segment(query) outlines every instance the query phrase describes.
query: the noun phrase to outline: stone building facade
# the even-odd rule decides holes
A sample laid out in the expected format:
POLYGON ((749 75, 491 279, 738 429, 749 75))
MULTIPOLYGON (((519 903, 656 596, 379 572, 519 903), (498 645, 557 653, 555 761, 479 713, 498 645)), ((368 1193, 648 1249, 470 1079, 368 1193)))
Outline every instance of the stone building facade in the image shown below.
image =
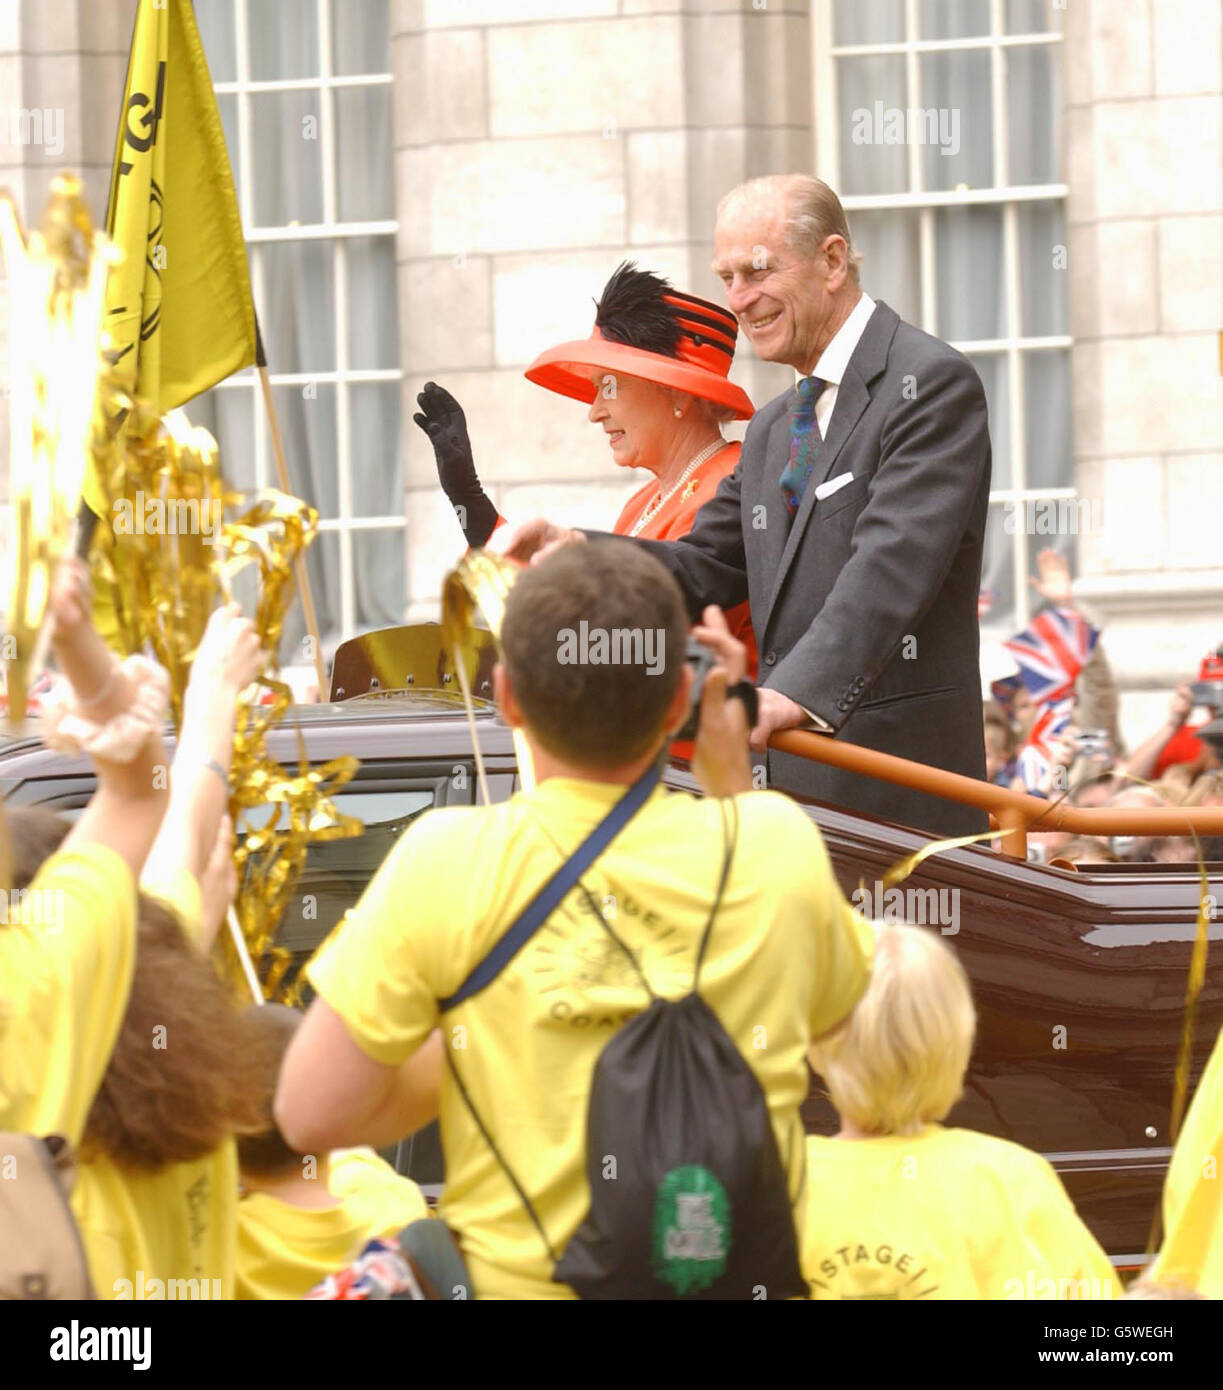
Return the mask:
MULTIPOLYGON (((401 443, 406 551, 404 615, 433 616, 442 576, 462 542, 437 487, 429 448, 411 421, 415 395, 426 378, 441 379, 467 407, 480 475, 505 516, 546 513, 581 524, 607 523, 636 484, 612 467, 582 408, 525 382, 521 371, 543 346, 590 331, 593 298, 617 262, 629 256, 698 294, 721 297, 709 267, 715 202, 735 182, 767 171, 813 169, 830 106, 819 78, 833 0, 384 0, 392 90, 395 249, 402 379, 401 443)), ((1078 590, 1105 627, 1107 649, 1125 691, 1124 725, 1132 738, 1157 717, 1169 686, 1223 638, 1223 345, 1223 148, 1220 129, 1223 41, 1218 0, 1047 0, 1048 22, 1061 32, 1060 91, 1073 411, 1073 484, 1105 521, 1078 541, 1078 590)), ((18 112, 58 111, 62 142, 0 141, 0 176, 27 214, 38 210, 48 174, 63 166, 82 170, 100 214, 105 195, 134 0, 0 0, 0 123, 10 137, 18 112)), ((733 373, 759 404, 789 383, 787 371, 755 362, 743 347, 733 373)))

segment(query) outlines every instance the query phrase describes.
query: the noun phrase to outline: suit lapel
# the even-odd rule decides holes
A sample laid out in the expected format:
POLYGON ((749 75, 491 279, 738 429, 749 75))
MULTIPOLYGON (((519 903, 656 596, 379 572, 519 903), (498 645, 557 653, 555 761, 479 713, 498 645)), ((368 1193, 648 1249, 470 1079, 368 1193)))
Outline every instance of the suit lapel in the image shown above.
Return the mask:
MULTIPOLYGON (((766 612, 767 625, 816 504, 816 488, 832 475, 841 451, 870 400, 870 385, 886 371, 889 349, 900 319, 893 310, 879 299, 847 366, 839 387, 827 437, 823 441, 797 513, 781 550, 766 612)), ((774 489, 780 497, 780 471, 786 465, 783 458, 772 481, 774 489)), ((789 439, 787 410, 784 450, 788 459, 789 439)))
POLYGON ((779 480, 789 458, 790 446, 790 419, 796 393, 792 390, 789 394, 785 409, 772 424, 764 453, 764 465, 759 484, 759 495, 765 508, 763 527, 752 532, 760 538, 761 554, 760 572, 770 585, 780 566, 788 532, 788 518, 779 480))

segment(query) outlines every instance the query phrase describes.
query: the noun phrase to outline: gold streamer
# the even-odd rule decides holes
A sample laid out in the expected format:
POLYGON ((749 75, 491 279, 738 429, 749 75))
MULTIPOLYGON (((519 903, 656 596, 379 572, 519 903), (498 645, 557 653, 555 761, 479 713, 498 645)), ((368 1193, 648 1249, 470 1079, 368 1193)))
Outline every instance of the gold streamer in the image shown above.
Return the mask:
POLYGON ((9 723, 15 727, 25 717, 29 685, 38 673, 43 653, 43 627, 53 574, 60 559, 69 552, 95 409, 106 279, 114 256, 104 236, 93 229, 78 178, 62 173, 52 181, 49 200, 38 230, 25 239, 9 194, 0 194, 0 239, 8 280, 11 356, 9 498, 12 534, 1 561, 8 622, 4 645, 9 723))
MULTIPOLYGON (((25 241, 9 199, 0 199, 0 238, 8 271, 14 353, 11 485, 15 535, 5 553, 11 656, 8 667, 11 720, 21 719, 40 654, 38 643, 54 568, 70 547, 87 459, 92 453, 106 504, 97 524, 106 545, 95 548, 94 582, 111 592, 123 651, 149 650, 169 673, 175 726, 181 727, 183 697, 196 651, 211 612, 244 569, 258 578, 255 624, 273 664, 293 591, 292 567, 317 533, 317 514, 302 502, 271 491, 252 496, 225 491, 214 439, 176 411, 159 420, 146 404, 129 396, 105 366, 109 346, 101 330, 107 274, 117 254, 90 220, 78 178, 57 177, 40 229, 25 241)), ((338 814, 331 798, 355 773, 357 760, 345 757, 313 770, 298 731, 299 771, 290 774, 267 754, 267 737, 291 701, 273 666, 262 683, 275 692, 271 706, 252 705, 249 691, 237 710, 230 811, 239 830, 254 821, 234 860, 247 885, 237 911, 255 962, 264 964, 266 992, 276 994, 290 958, 274 940, 310 843, 361 833, 361 822, 338 814)))
MULTIPOLYGON (((444 581, 442 601, 442 642, 458 674, 464 699, 483 800, 487 804, 489 798, 481 751, 475 729, 470 683, 478 666, 479 652, 472 639, 477 611, 481 614, 494 637, 499 639, 508 594, 522 569, 520 565, 500 555, 482 549, 466 553, 444 581)), ((513 738, 521 787, 528 790, 534 786, 534 772, 529 748, 522 730, 515 729, 513 738)))

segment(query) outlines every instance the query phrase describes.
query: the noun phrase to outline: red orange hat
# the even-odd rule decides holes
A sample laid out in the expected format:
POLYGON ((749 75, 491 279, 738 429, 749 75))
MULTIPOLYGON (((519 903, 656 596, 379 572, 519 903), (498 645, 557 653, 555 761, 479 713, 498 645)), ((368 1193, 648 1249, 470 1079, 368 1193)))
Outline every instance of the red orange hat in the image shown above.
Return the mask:
POLYGON ((612 274, 596 307, 595 325, 588 339, 563 343, 540 354, 525 372, 527 379, 557 393, 588 403, 594 401, 597 387, 581 369, 596 369, 633 376, 715 402, 733 410, 736 418, 749 418, 755 410, 746 392, 727 378, 737 345, 738 327, 734 314, 712 302, 673 289, 668 281, 626 261, 612 274))

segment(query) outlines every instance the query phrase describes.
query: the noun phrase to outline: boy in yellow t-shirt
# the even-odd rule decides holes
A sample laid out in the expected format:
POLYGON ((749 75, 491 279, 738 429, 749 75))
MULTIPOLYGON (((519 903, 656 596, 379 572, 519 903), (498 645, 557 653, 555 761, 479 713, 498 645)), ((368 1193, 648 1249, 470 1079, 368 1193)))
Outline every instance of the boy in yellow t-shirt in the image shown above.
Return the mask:
POLYGON ((315 1157, 299 1155, 286 1145, 272 1117, 272 1101, 282 1056, 302 1018, 295 1010, 267 1004, 248 1012, 247 1016, 267 1038, 267 1131, 238 1140, 238 1153, 243 1193, 238 1209, 237 1298, 299 1300, 315 1285, 350 1262, 371 1238, 392 1237, 406 1225, 429 1214, 418 1185, 399 1174, 370 1148, 341 1150, 315 1157))
POLYGON ((1052 1167, 1040 1156, 1009 1141, 940 1124, 960 1095, 973 1041, 975 1014, 966 975, 951 950, 934 933, 910 926, 877 925, 873 980, 844 1029, 812 1048, 811 1065, 824 1079, 843 1126, 835 1138, 808 1138, 807 1217, 803 1262, 813 1297, 821 1299, 1095 1299, 1115 1297, 1122 1291, 1111 1264, 1079 1217, 1052 1167))
POLYGON ((285 1060, 275 1115, 297 1150, 393 1141, 426 1120, 414 1056, 439 1025, 449 1054, 440 1087, 441 1132, 447 1179, 440 1210, 461 1245, 477 1297, 566 1298, 574 1291, 552 1280, 553 1258, 573 1238, 590 1205, 586 1147, 591 1075, 608 1040, 649 1006, 649 992, 673 1000, 688 995, 725 865, 725 886, 704 947, 698 991, 755 1075, 767 1105, 797 1233, 803 1220, 805 1057, 811 1039, 841 1023, 865 987, 869 968, 858 919, 839 889, 818 830, 798 805, 780 794, 752 790, 744 707, 724 693, 743 676, 744 651, 713 607, 696 633, 721 662, 705 679, 694 765, 707 799, 655 789, 543 926, 489 986, 442 1014, 437 1002, 452 995, 562 864, 657 759, 692 707, 692 673, 684 661, 689 620, 677 584, 644 549, 603 541, 564 549, 516 579, 500 633, 506 659, 494 675, 502 717, 525 733, 538 783, 502 805, 431 810, 406 831, 353 910, 307 968, 318 995, 285 1060), (564 645, 578 633, 637 635, 640 662, 586 663, 564 645), (734 797, 739 829, 728 865, 724 859, 721 797, 734 797), (536 1224, 506 1170, 529 1196, 536 1224))

